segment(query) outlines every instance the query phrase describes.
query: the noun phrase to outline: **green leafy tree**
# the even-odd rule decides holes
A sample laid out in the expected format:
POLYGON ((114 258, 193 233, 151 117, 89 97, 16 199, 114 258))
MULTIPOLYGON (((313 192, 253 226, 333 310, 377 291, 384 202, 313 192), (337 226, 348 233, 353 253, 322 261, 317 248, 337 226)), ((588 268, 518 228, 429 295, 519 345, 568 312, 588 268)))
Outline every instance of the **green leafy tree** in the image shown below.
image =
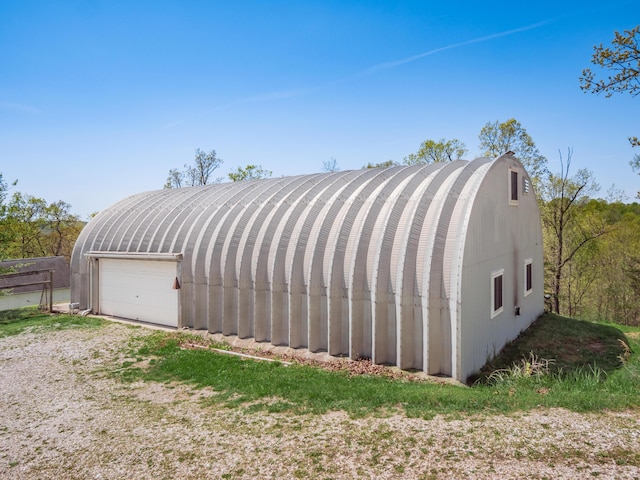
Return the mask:
MULTIPOLYGON (((594 47, 591 63, 610 73, 606 78, 597 78, 595 73, 590 68, 584 69, 580 78, 580 87, 583 91, 598 94, 604 93, 605 97, 609 98, 615 93, 628 93, 633 97, 640 95, 640 47, 638 39, 640 32, 640 24, 630 30, 625 30, 622 34, 616 31, 610 46, 605 47, 601 44, 594 47)), ((636 154, 630 162, 632 169, 640 174, 640 154, 636 154)), ((640 139, 636 136, 630 136, 629 140, 632 146, 636 147, 640 146, 640 139)), ((640 190, 637 197, 640 198, 640 190)))
POLYGON ((9 193, 11 187, 17 186, 18 181, 16 180, 9 185, 4 179, 2 172, 0 172, 0 221, 1 221, 5 212, 4 210, 5 206, 5 201, 9 193))
POLYGON ((260 165, 248 165, 245 167, 238 167, 236 171, 228 174, 229 179, 234 182, 246 180, 260 179, 267 178, 271 177, 272 173, 271 171, 263 169, 260 165))
POLYGON ((7 254, 9 258, 27 258, 44 256, 43 239, 43 234, 46 228, 46 220, 45 216, 46 202, 42 199, 16 192, 12 196, 6 207, 5 221, 3 226, 9 239, 7 246, 7 254))
POLYGON ((579 252, 590 242, 608 232, 606 223, 599 217, 594 215, 588 216, 584 214, 583 207, 589 200, 590 196, 598 192, 599 186, 595 181, 592 173, 586 169, 579 169, 574 176, 569 176, 573 151, 569 148, 566 163, 560 153, 561 171, 557 174, 549 174, 538 194, 542 200, 541 209, 545 247, 546 286, 552 291, 553 310, 559 314, 567 304, 567 298, 565 269, 579 252))
POLYGON ((70 260, 74 244, 84 225, 77 216, 71 213, 71 205, 61 200, 52 203, 47 206, 45 210, 45 214, 47 223, 47 228, 42 242, 47 255, 58 256, 64 256, 70 260))
MULTIPOLYGON (((6 229, 4 225, 5 209, 4 205, 4 201, 6 197, 8 189, 7 185, 3 178, 3 175, 0 171, 0 260, 6 259, 4 251, 6 247, 7 240, 6 236, 6 229)), ((0 274, 4 272, 0 269, 0 274)))
POLYGON ((389 168, 387 167, 397 166, 398 164, 392 160, 387 160, 387 161, 374 164, 370 162, 366 165, 361 168, 367 169, 378 168, 389 168))
POLYGON ((596 239, 575 256, 582 264, 587 276, 594 279, 581 299, 574 295, 575 304, 574 313, 582 318, 594 320, 602 320, 631 325, 640 323, 640 253, 640 204, 628 204, 618 202, 608 203, 603 200, 592 200, 585 206, 587 215, 599 215, 606 218, 609 226, 609 233, 596 239))
POLYGON ((615 225, 611 235, 608 235, 603 245, 600 263, 601 267, 599 277, 600 283, 599 288, 593 290, 594 297, 599 294, 600 304, 600 311, 596 318, 608 320, 629 325, 633 324, 637 325, 640 321, 640 254, 637 254, 640 250, 640 216, 636 215, 632 218, 626 215, 623 219, 615 225))
MULTIPOLYGON (((596 240, 589 242, 577 251, 570 261, 564 266, 561 287, 562 297, 560 303, 564 313, 571 317, 584 317, 589 311, 587 299, 592 292, 593 286, 598 279, 600 272, 596 265, 597 260, 602 254, 600 243, 596 240)), ((580 217, 584 216, 586 220, 593 221, 592 216, 596 215, 598 219, 601 212, 592 210, 588 204, 581 207, 580 217)), ((596 202, 596 200, 590 200, 589 203, 596 202)))
POLYGON ((7 200, 10 187, 17 186, 17 180, 8 185, 0 172, 0 260, 11 258, 24 258, 62 255, 70 259, 74 244, 84 225, 77 216, 71 213, 71 205, 62 201, 54 202, 48 205, 46 201, 40 198, 16 192, 7 200))
MULTIPOLYGON (((633 171, 637 172, 640 176, 640 154, 636 153, 630 162, 633 171)), ((637 138, 633 136, 633 140, 635 141, 634 147, 640 145, 637 138)), ((637 193, 637 198, 639 198, 640 200, 640 189, 637 193)))
POLYGON ((540 153, 533 140, 526 130, 516 119, 512 118, 504 122, 489 122, 482 128, 479 136, 480 142, 480 147, 483 151, 483 155, 490 157, 497 157, 510 151, 514 152, 515 156, 522 162, 533 182, 536 188, 540 188, 540 182, 544 179, 548 172, 547 165, 547 159, 540 153))
MULTIPOLYGON (((5 224, 5 208, 4 201, 6 198, 8 190, 8 186, 4 180, 2 173, 0 171, 0 260, 3 260, 7 258, 6 252, 9 236, 5 224)), ((0 270, 0 274, 5 273, 1 268, 0 270)))
POLYGON ((580 78, 580 86, 583 91, 598 94, 604 93, 607 98, 616 93, 628 93, 635 97, 640 93, 640 49, 637 36, 640 32, 640 24, 634 28, 620 33, 616 31, 610 47, 605 47, 601 44, 594 47, 591 63, 612 73, 605 79, 598 79, 595 74, 590 68, 584 69, 580 78))
POLYGON ((217 157, 216 151, 212 150, 207 153, 199 149, 196 149, 193 164, 184 164, 184 170, 170 169, 164 188, 181 188, 185 186, 198 186, 218 182, 222 178, 213 178, 214 171, 221 166, 223 160, 217 157))
POLYGON ((5 199, 8 191, 8 187, 5 181, 4 180, 3 175, 0 171, 0 206, 3 205, 5 199))
POLYGON ((49 204, 43 199, 15 191, 3 209, 3 216, 0 222, 0 235, 3 239, 0 252, 4 258, 26 258, 61 255, 70 259, 74 244, 83 226, 79 218, 71 213, 71 207, 67 202, 59 201, 49 204))
POLYGON ((448 162, 461 159, 468 151, 464 143, 457 139, 448 140, 444 139, 437 141, 427 139, 422 143, 417 153, 410 154, 403 159, 403 163, 409 165, 429 164, 433 163, 448 162))
POLYGON ((170 169, 168 177, 166 182, 164 186, 165 189, 174 188, 181 188, 185 185, 185 175, 182 171, 175 169, 170 169))

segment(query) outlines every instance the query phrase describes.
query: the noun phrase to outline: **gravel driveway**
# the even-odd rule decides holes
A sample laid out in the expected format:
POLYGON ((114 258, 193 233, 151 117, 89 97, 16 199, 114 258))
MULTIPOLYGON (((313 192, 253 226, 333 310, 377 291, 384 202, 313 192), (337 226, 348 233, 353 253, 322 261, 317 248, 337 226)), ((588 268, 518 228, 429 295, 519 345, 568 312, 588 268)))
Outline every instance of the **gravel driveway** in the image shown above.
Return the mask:
POLYGON ((400 416, 353 419, 340 412, 318 416, 289 414, 251 413, 245 408, 229 408, 202 401, 216 392, 175 385, 148 383, 125 384, 109 375, 123 359, 121 353, 129 337, 145 335, 148 331, 111 323, 105 327, 31 333, 0 339, 0 479, 63 479, 340 478, 487 478, 605 478, 627 479, 640 478, 640 415, 638 411, 581 415, 563 410, 536 410, 508 416, 476 416, 453 419, 438 417, 432 420, 408 419, 400 416))

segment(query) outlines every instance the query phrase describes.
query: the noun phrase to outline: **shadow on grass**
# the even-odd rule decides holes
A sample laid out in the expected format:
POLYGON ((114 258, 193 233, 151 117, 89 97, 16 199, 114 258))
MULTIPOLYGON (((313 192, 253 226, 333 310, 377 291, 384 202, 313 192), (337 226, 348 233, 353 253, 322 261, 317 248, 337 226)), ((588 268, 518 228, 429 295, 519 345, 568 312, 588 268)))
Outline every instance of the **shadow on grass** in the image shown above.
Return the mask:
POLYGON ((548 372, 561 376, 567 376, 586 369, 600 370, 608 375, 622 367, 620 356, 625 354, 625 348, 622 342, 629 347, 630 343, 622 330, 610 325, 584 321, 547 313, 542 316, 517 338, 505 346, 498 356, 491 361, 471 380, 483 382, 494 371, 508 368, 533 354, 538 359, 551 360, 548 372))
POLYGON ((22 308, 17 308, 8 310, 0 311, 0 325, 6 325, 12 323, 23 321, 30 318, 44 316, 49 315, 42 312, 36 307, 24 307, 22 308))
POLYGON ((47 312, 40 311, 37 307, 24 307, 5 311, 0 311, 0 338, 19 334, 29 330, 37 329, 37 331, 60 330, 68 328, 87 327, 96 327, 104 325, 105 321, 97 318, 66 315, 51 314, 47 312))

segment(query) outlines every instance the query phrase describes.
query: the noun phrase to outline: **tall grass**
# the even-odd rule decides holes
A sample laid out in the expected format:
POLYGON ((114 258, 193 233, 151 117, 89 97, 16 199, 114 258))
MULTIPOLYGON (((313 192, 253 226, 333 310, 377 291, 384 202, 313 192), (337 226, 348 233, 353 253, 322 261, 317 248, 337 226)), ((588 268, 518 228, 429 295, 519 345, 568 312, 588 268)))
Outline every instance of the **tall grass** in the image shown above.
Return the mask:
POLYGON ((494 370, 486 377, 485 382, 490 385, 493 385, 516 382, 523 379, 527 379, 531 377, 539 378, 550 374, 550 366, 556 361, 552 359, 540 359, 531 351, 528 357, 524 358, 517 362, 513 363, 510 367, 494 370))

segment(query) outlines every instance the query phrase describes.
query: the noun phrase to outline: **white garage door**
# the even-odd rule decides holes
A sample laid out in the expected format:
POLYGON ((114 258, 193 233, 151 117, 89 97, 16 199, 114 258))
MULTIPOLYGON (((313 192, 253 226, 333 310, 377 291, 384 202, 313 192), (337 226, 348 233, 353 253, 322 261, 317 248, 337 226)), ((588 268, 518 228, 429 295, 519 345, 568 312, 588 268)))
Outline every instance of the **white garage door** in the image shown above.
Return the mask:
POLYGON ((170 261, 111 259, 101 258, 99 262, 99 279, 100 313, 174 327, 178 327, 178 294, 179 290, 173 289, 177 268, 176 262, 170 261))

